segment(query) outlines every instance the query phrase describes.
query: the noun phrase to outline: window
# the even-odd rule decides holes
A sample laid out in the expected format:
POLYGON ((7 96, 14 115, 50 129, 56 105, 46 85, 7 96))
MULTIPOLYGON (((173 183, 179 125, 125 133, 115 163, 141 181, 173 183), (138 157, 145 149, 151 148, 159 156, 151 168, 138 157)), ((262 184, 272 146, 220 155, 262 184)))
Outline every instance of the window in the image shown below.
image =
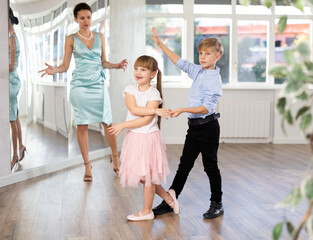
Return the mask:
MULTIPOLYGON (((53 62, 54 66, 58 66, 58 31, 57 29, 54 33, 53 50, 53 62)), ((53 77, 53 81, 56 82, 57 80, 57 74, 54 74, 53 77)))
POLYGON ((265 74, 266 68, 267 46, 267 40, 268 22, 264 21, 248 21, 242 20, 238 22, 238 30, 237 28, 238 36, 238 82, 265 82, 266 80, 265 74))
POLYGON ((183 0, 146 0, 146 12, 151 12, 170 13, 182 13, 183 11, 183 0))
POLYGON ((181 57, 182 45, 182 31, 183 19, 179 18, 146 18, 146 48, 147 54, 152 56, 158 61, 159 67, 162 72, 166 76, 172 77, 171 80, 176 80, 173 77, 181 75, 181 70, 173 64, 160 48, 156 47, 154 42, 150 39, 152 26, 158 30, 158 34, 164 43, 173 51, 179 56, 181 57))
POLYGON ((198 14, 231 14, 232 10, 231 4, 231 0, 195 0, 194 8, 194 12, 198 14))
POLYGON ((217 63, 217 65, 220 69, 220 73, 222 78, 222 83, 229 83, 229 63, 230 57, 229 53, 230 43, 230 27, 231 21, 230 19, 208 18, 196 18, 194 22, 194 28, 195 32, 194 37, 194 62, 199 65, 199 57, 197 47, 202 39, 207 38, 218 38, 222 44, 224 49, 224 53, 221 58, 217 63))
MULTIPOLYGON (((277 30, 277 26, 276 24, 275 33, 275 46, 275 64, 278 65, 286 65, 286 62, 283 57, 284 51, 285 51, 291 48, 296 42, 301 40, 305 40, 309 41, 310 37, 310 29, 311 27, 310 20, 302 19, 288 19, 287 21, 287 25, 285 30, 282 34, 278 34, 277 30)), ((286 79, 280 78, 275 78, 275 84, 279 84, 283 83, 286 79)), ((276 23, 277 24, 279 20, 277 18, 276 23)))
POLYGON ((241 5, 239 2, 239 0, 237 0, 236 10, 236 14, 246 14, 250 15, 255 14, 259 15, 260 14, 266 15, 271 14, 271 10, 261 4, 260 0, 253 0, 251 1, 251 5, 245 6, 241 5))

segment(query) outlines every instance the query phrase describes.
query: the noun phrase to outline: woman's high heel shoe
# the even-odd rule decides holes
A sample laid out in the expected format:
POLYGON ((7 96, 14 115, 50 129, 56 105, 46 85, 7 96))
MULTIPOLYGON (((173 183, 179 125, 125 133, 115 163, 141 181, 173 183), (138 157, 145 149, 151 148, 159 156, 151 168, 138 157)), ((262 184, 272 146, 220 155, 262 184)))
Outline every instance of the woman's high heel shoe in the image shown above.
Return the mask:
POLYGON ((15 164, 19 162, 19 159, 17 155, 16 155, 14 156, 13 157, 11 163, 11 170, 14 168, 15 164))
MULTIPOLYGON (((117 155, 111 154, 110 155, 110 163, 112 163, 114 158, 117 158, 118 157, 118 153, 117 155)), ((114 172, 118 175, 119 175, 119 167, 115 168, 113 167, 114 172)))
POLYGON ((25 156, 25 152, 28 153, 26 148, 27 147, 23 146, 22 147, 20 150, 20 155, 19 153, 20 159, 19 157, 19 162, 22 161, 25 156))
MULTIPOLYGON (((92 181, 92 175, 86 175, 85 173, 83 181, 84 180, 85 181, 89 181, 87 182, 92 181)), ((89 162, 84 162, 85 166, 86 165, 91 163, 89 162)), ((92 167, 90 164, 91 170, 92 168, 92 167)))

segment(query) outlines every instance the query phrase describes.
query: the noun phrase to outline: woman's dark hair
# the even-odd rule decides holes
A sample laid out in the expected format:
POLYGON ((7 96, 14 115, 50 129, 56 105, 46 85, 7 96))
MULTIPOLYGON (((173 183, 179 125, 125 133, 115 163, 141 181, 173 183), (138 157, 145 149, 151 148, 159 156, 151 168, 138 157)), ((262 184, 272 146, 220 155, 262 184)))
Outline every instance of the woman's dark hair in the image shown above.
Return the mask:
POLYGON ((12 24, 16 24, 16 26, 19 22, 18 18, 14 16, 13 12, 11 8, 9 8, 9 19, 10 19, 12 24))
POLYGON ((91 7, 86 3, 83 2, 78 4, 74 7, 73 13, 75 18, 77 18, 77 13, 82 10, 88 10, 92 13, 91 7))

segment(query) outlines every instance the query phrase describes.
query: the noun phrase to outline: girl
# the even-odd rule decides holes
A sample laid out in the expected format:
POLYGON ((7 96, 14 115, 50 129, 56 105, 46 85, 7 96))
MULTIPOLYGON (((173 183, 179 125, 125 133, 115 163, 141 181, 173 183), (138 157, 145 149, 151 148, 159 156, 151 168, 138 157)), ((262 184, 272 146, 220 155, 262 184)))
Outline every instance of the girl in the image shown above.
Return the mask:
POLYGON ((106 133, 108 125, 109 127, 112 121, 112 117, 109 94, 106 86, 105 79, 104 69, 126 69, 127 63, 126 58, 119 63, 114 64, 107 61, 105 55, 105 42, 103 34, 90 31, 92 11, 89 5, 85 3, 78 3, 73 10, 75 20, 79 25, 79 30, 74 34, 67 36, 65 42, 65 51, 63 64, 57 67, 46 64, 49 67, 38 72, 45 72, 41 75, 67 72, 73 52, 75 61, 75 69, 72 75, 70 94, 70 100, 73 106, 75 122, 77 126, 77 137, 83 159, 85 166, 85 170, 84 181, 92 181, 91 167, 88 157, 88 124, 101 122, 105 130, 105 136, 112 150, 111 160, 114 164, 113 170, 118 174, 119 168, 119 164, 116 137, 106 133))
POLYGON ((9 54, 10 58, 9 69, 9 95, 10 123, 12 131, 13 156, 11 163, 11 171, 16 163, 24 159, 26 148, 22 142, 22 134, 20 121, 18 115, 18 105, 17 98, 21 85, 20 79, 18 75, 16 70, 18 65, 18 61, 20 53, 20 49, 19 42, 15 34, 13 25, 19 23, 18 17, 15 17, 11 8, 9 8, 9 54), (17 139, 19 143, 19 157, 17 151, 17 139))
POLYGON ((153 57, 147 56, 141 56, 136 61, 134 65, 134 76, 136 83, 128 85, 124 91, 125 102, 128 109, 126 121, 112 126, 107 130, 112 134, 118 135, 122 130, 126 128, 130 129, 125 136, 122 148, 121 159, 122 160, 120 174, 122 186, 128 185, 131 186, 137 186, 140 181, 143 185, 144 204, 142 210, 138 213, 127 216, 127 219, 133 221, 150 220, 154 219, 154 215, 152 211, 152 206, 155 193, 165 200, 173 209, 177 215, 179 212, 179 205, 176 199, 175 193, 172 189, 167 193, 160 184, 161 181, 166 182, 166 176, 169 172, 167 158, 163 141, 158 125, 158 118, 156 115, 162 116, 168 119, 166 115, 170 115, 170 110, 161 108, 162 99, 160 94, 161 90, 161 72, 158 68, 157 62, 153 57), (157 73, 157 89, 151 86, 150 82, 154 78, 157 73))

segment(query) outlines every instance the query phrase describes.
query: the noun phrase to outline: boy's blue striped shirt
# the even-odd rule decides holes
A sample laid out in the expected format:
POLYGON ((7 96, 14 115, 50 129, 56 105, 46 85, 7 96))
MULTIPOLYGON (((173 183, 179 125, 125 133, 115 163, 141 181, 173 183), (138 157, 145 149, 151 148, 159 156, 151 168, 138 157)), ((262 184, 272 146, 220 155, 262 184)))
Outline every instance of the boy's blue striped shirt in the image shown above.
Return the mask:
POLYGON ((186 72, 193 81, 189 94, 188 101, 188 107, 196 107, 203 106, 208 109, 208 114, 196 114, 188 113, 188 118, 204 118, 209 115, 213 114, 215 112, 215 108, 217 104, 218 99, 222 94, 222 82, 220 74, 219 75, 220 69, 216 66, 215 70, 205 70, 201 65, 197 65, 186 60, 180 58, 176 64, 182 71, 186 72))

